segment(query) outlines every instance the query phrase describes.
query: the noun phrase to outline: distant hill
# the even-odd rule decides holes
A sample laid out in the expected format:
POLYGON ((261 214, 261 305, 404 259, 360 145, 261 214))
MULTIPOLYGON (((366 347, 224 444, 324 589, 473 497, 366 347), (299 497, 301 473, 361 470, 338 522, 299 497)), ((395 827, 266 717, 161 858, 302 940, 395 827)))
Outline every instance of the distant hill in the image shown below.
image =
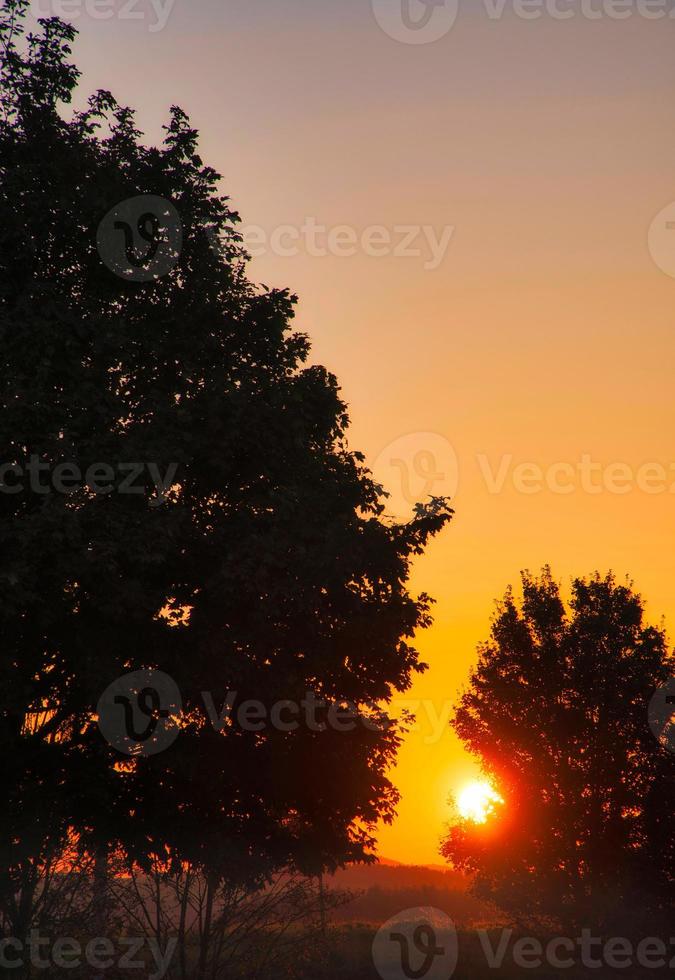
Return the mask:
POLYGON ((355 865, 326 878, 326 886, 330 891, 351 893, 353 898, 333 911, 332 920, 338 923, 368 923, 379 924, 401 911, 414 907, 433 906, 447 913, 459 928, 471 928, 501 924, 506 920, 497 910, 469 894, 470 882, 461 873, 442 866, 419 866, 405 865, 381 858, 375 865, 355 865))

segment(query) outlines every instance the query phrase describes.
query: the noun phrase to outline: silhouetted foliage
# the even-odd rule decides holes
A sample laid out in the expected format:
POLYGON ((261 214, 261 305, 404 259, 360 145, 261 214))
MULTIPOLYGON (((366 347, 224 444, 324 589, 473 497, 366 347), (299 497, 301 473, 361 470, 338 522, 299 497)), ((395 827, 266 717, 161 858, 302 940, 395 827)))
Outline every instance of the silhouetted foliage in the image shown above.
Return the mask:
MULTIPOLYGON (((66 460, 85 472, 93 463, 152 463, 163 473, 178 465, 163 503, 147 477, 136 494, 96 493, 87 484, 66 492, 0 492, 1 579, 0 736, 4 761, 0 895, 20 936, 37 878, 74 832, 82 847, 125 854, 147 868, 152 857, 189 860, 218 879, 264 877, 280 866, 312 871, 364 856, 375 820, 391 818, 398 795, 385 774, 399 743, 399 730, 372 706, 407 688, 422 665, 409 638, 429 621, 429 598, 408 593, 409 562, 452 514, 443 499, 420 506, 410 523, 395 526, 383 518, 382 492, 345 440, 348 419, 335 378, 320 366, 307 366, 308 339, 290 328, 295 297, 250 283, 236 227, 239 218, 216 188, 220 176, 197 155, 197 135, 181 110, 173 107, 162 146, 143 146, 131 110, 98 91, 83 112, 66 112, 79 72, 69 61, 74 29, 57 19, 43 20, 37 36, 22 36, 23 0, 5 0, 0 13, 0 449, 3 463, 25 468, 34 456, 46 470, 66 460), (159 668, 176 678, 186 711, 185 728, 171 748, 153 757, 121 760, 96 728, 98 696, 114 678, 140 667, 159 668), (97 230, 104 216, 121 201, 150 193, 171 202, 181 217, 183 241, 172 269, 147 281, 131 281, 112 272, 97 252, 97 230), (214 729, 202 709, 203 690, 220 706, 229 690, 270 704, 312 693, 331 701, 349 700, 381 723, 349 732, 214 729)), ((4 470, 3 481, 13 486, 15 470, 4 470)))
POLYGON ((552 917, 569 924, 620 923, 634 927, 643 915, 668 923, 675 893, 675 832, 674 759, 651 733, 647 708, 655 689, 673 673, 664 631, 644 624, 642 600, 629 584, 619 584, 611 574, 573 580, 571 604, 567 609, 548 568, 539 578, 522 575, 522 602, 509 589, 494 618, 491 640, 480 648, 480 660, 454 718, 455 731, 496 783, 505 805, 483 826, 463 821, 452 827, 442 851, 454 866, 475 876, 478 893, 519 916, 552 917))

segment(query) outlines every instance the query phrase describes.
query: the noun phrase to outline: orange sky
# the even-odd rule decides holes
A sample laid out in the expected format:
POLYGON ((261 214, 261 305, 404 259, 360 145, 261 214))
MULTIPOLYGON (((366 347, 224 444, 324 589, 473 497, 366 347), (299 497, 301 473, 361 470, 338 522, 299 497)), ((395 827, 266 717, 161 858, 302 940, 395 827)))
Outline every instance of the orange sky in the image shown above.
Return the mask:
MULTIPOLYGON (((454 29, 434 43, 413 45, 391 38, 377 26, 369 0, 246 0, 176 0, 164 30, 149 31, 148 3, 139 4, 147 19, 95 21, 83 1, 76 57, 84 72, 83 89, 105 87, 140 110, 139 120, 153 140, 171 102, 182 105, 202 132, 203 158, 226 174, 225 188, 249 225, 300 227, 308 217, 330 227, 423 225, 454 228, 445 259, 434 269, 424 268, 427 257, 308 255, 263 255, 253 261, 252 276, 271 285, 288 285, 301 296, 298 325, 313 336, 314 356, 338 374, 352 416, 351 445, 364 451, 394 492, 393 505, 403 509, 401 471, 429 461, 445 476, 432 491, 454 490, 453 457, 457 460, 456 521, 417 563, 413 585, 436 596, 436 624, 418 642, 432 669, 416 684, 411 696, 451 702, 466 679, 479 640, 487 635, 493 600, 525 568, 550 563, 561 580, 598 568, 630 573, 648 600, 649 615, 675 623, 673 530, 675 503, 675 405, 672 388, 675 347, 675 280, 659 269, 647 246, 651 221, 675 196, 674 19, 520 19, 512 11, 492 21, 478 0, 463 0, 454 29), (530 462, 551 479, 568 480, 570 470, 547 470, 555 464, 577 464, 585 455, 619 486, 621 471, 606 471, 612 463, 628 464, 634 483, 627 493, 586 491, 577 475, 568 494, 516 486, 513 467, 530 462), (649 493, 636 485, 640 465, 660 462, 669 472, 662 491, 649 493), (506 456, 504 486, 491 493, 486 477, 506 456)), ((399 820, 381 833, 381 853, 402 861, 438 862, 438 841, 447 812, 444 799, 476 770, 448 729, 431 744, 428 722, 405 745, 394 777, 403 794, 399 820)), ((671 247, 664 221, 654 232, 658 261, 675 275, 675 229, 671 247)))

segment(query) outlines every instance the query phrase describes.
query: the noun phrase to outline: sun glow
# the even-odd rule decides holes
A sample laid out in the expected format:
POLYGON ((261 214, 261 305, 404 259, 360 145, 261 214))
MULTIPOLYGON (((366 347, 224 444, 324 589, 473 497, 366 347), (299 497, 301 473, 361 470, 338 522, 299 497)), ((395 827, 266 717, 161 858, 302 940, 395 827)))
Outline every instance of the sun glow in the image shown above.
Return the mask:
POLYGON ((474 780, 457 793, 456 798, 457 808, 462 818, 478 824, 486 823, 489 816, 493 814, 497 806, 504 803, 503 799, 489 782, 485 780, 474 780))

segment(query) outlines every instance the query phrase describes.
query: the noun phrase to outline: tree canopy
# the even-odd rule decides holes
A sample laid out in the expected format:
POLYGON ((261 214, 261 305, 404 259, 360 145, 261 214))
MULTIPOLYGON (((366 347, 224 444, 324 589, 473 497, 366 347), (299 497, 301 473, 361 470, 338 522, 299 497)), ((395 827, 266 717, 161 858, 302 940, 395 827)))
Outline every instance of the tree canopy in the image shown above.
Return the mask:
POLYGON ((248 278, 235 212, 219 190, 220 177, 198 155, 198 136, 183 111, 173 107, 161 146, 144 146, 131 109, 119 105, 109 92, 96 92, 82 112, 67 108, 79 77, 70 57, 74 30, 58 18, 42 20, 37 35, 22 35, 25 0, 6 0, 0 12, 0 441, 3 465, 0 522, 1 737, 6 766, 1 859, 6 897, 75 831, 82 845, 123 849, 140 862, 154 855, 187 857, 218 873, 259 874, 286 864, 314 870, 365 856, 375 820, 391 819, 398 795, 385 774, 400 737, 380 709, 424 667, 410 638, 429 622, 430 598, 407 591, 410 562, 452 515, 444 499, 431 499, 404 525, 386 519, 383 493, 346 440, 348 417, 335 376, 309 361, 309 338, 291 329, 296 298, 286 290, 259 287, 248 278), (95 721, 98 698, 114 678, 142 667, 168 672, 180 689, 184 712, 180 737, 160 755, 124 759, 103 739, 95 721), (312 693, 330 702, 350 701, 379 723, 342 731, 215 730, 201 709, 204 690, 221 703, 229 691, 270 704, 312 693), (106 493, 85 480, 61 493, 48 480, 63 462, 88 475, 101 464, 115 471, 106 493), (143 463, 134 492, 124 492, 122 468, 143 463), (135 229, 123 209, 140 197, 145 208, 135 229), (160 494, 148 473, 171 474, 160 494), (18 487, 19 474, 38 474, 18 487))
POLYGON ((509 590, 497 609, 489 641, 480 648, 479 662, 458 705, 453 726, 469 751, 477 756, 505 802, 494 819, 481 826, 463 820, 451 828, 442 851, 453 864, 474 876, 478 892, 519 915, 588 925, 609 921, 635 925, 642 914, 669 922, 675 876, 674 792, 675 758, 653 737, 647 711, 653 692, 672 675, 673 663, 663 630, 645 624, 643 602, 630 583, 621 583, 611 574, 574 579, 569 607, 562 599, 560 588, 547 567, 539 577, 522 574, 522 599, 509 590))

